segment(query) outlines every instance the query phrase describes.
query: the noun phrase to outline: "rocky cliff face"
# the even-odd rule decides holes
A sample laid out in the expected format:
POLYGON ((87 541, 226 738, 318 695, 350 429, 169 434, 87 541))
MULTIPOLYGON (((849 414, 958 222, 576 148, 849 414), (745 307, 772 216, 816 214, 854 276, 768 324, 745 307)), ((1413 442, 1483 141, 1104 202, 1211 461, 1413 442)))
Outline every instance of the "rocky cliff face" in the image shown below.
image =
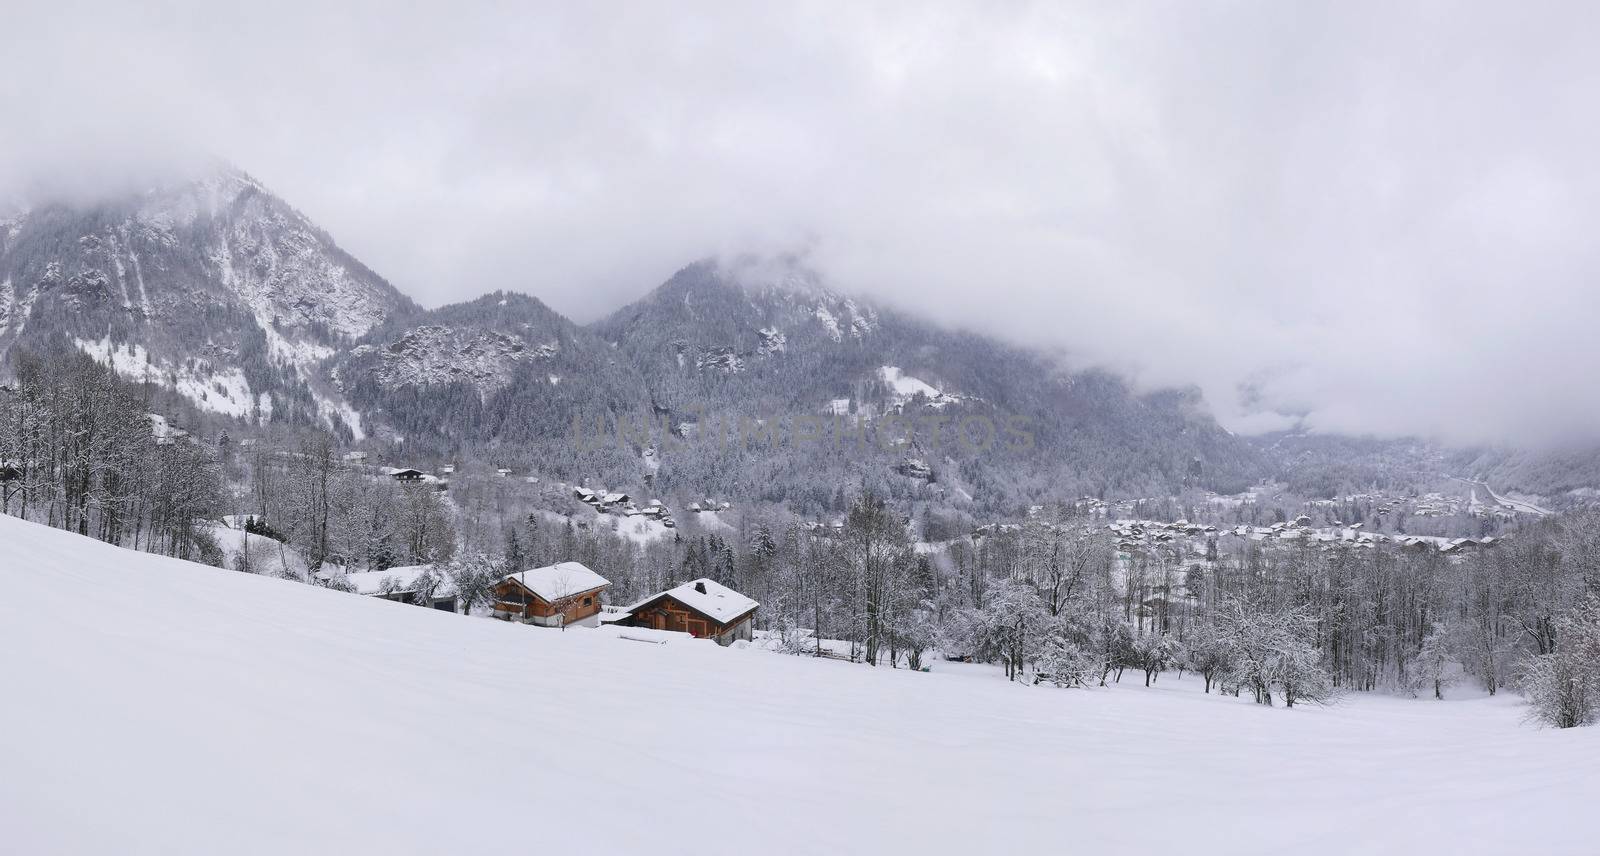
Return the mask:
POLYGON ((559 342, 551 341, 532 346, 520 336, 491 330, 423 325, 408 330, 386 346, 360 345, 350 352, 356 360, 375 355, 377 360, 370 370, 378 381, 387 387, 435 385, 462 382, 476 386, 485 393, 501 389, 510 383, 518 366, 549 360, 560 352, 559 342))

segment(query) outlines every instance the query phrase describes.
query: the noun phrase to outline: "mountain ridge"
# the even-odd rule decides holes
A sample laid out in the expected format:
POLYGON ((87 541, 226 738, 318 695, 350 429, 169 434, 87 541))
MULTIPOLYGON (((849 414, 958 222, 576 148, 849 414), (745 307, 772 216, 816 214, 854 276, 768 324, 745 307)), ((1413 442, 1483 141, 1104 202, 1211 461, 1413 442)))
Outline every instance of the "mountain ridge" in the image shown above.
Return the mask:
POLYGON ((1270 456, 1220 427, 1195 389, 1141 391, 1110 371, 1072 368, 1053 355, 978 333, 951 329, 833 287, 799 257, 707 259, 691 263, 636 300, 587 325, 576 324, 531 295, 499 289, 474 299, 425 310, 339 246, 324 231, 243 171, 229 167, 197 179, 94 205, 36 207, 0 226, 0 352, 56 335, 133 377, 179 393, 207 416, 243 420, 248 428, 324 426, 351 440, 403 441, 421 455, 480 449, 565 477, 784 499, 820 492, 817 482, 874 481, 908 501, 967 502, 978 491, 990 502, 1018 504, 1028 495, 1163 492, 1187 485, 1233 492, 1271 473, 1270 456), (682 448, 710 414, 731 425, 743 420, 791 432, 814 417, 849 418, 876 430, 917 419, 935 428, 856 452, 682 448), (964 423, 976 431, 1025 424, 1035 446, 955 449, 940 434, 964 423), (571 453, 577 425, 616 426, 632 419, 663 429, 571 453))

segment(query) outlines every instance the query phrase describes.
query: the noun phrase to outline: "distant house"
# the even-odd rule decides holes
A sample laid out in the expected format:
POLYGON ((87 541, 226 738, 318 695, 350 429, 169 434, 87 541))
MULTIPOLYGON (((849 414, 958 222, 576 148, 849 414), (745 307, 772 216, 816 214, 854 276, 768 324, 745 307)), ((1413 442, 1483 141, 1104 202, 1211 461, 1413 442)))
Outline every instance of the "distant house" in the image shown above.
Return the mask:
POLYGON ((397 481, 409 483, 422 481, 425 474, 419 470, 408 468, 388 468, 388 474, 397 481))
POLYGON ((403 603, 425 605, 435 609, 454 612, 457 607, 456 593, 448 577, 437 571, 435 565, 417 565, 390 568, 386 570, 346 574, 336 578, 348 584, 359 594, 403 603))
POLYGON ((447 464, 439 467, 439 472, 443 474, 453 474, 455 471, 455 464, 447 464))
POLYGON ((497 468, 496 472, 499 477, 506 477, 510 475, 512 470, 508 468, 497 468))
POLYGON ((722 645, 728 645, 735 641, 751 639, 753 634, 753 618, 760 604, 746 596, 709 579, 698 579, 652 596, 625 608, 630 617, 618 622, 625 625, 653 629, 686 632, 698 638, 710 638, 722 645))
POLYGON ((595 622, 590 620, 601 612, 601 594, 610 585, 610 581, 579 562, 562 562, 557 564, 507 575, 494 587, 495 599, 493 610, 495 617, 546 626, 560 626, 578 624, 589 626, 595 622))

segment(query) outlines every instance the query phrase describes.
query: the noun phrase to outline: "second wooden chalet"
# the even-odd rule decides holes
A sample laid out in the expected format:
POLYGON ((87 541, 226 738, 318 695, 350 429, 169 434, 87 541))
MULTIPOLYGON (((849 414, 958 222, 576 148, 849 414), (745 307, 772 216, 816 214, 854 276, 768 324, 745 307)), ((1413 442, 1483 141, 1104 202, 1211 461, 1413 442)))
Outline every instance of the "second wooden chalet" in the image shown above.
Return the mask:
POLYGON ((698 638, 710 638, 723 646, 739 640, 750 640, 753 635, 753 620, 759 604, 751 598, 709 579, 698 579, 652 596, 624 609, 630 616, 616 623, 623 625, 688 633, 698 638))

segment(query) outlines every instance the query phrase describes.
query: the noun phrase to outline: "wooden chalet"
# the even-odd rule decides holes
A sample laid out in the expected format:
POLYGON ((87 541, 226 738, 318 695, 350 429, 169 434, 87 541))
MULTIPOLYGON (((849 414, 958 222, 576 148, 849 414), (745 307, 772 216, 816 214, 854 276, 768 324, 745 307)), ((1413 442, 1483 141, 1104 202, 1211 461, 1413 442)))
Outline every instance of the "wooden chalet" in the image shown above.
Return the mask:
POLYGON ((413 483, 422 481, 425 474, 419 470, 411 468, 390 468, 388 472, 391 477, 397 481, 405 483, 413 483))
POLYGON ((495 600, 492 612, 496 618, 553 627, 577 624, 588 626, 598 623, 598 615, 601 611, 601 594, 610 585, 610 581, 578 562, 563 562, 553 565, 510 574, 502 578, 494 588, 495 600))
POLYGON ((722 645, 728 645, 739 640, 750 640, 753 635, 753 618, 760 604, 745 596, 710 579, 698 579, 652 596, 625 608, 628 618, 615 622, 621 625, 689 633, 697 638, 710 638, 722 645))

